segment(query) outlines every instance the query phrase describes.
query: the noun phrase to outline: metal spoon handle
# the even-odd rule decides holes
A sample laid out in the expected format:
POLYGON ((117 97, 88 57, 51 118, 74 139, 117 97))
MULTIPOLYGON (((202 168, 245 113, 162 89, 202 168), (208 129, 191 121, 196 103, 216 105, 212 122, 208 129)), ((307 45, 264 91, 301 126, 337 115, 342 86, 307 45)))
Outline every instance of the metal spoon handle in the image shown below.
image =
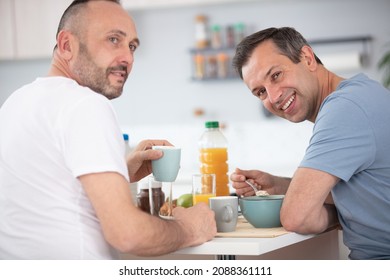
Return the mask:
POLYGON ((266 196, 270 194, 267 191, 259 190, 251 183, 247 180, 245 182, 250 186, 252 187, 254 191, 256 196, 266 196))
POLYGON ((247 180, 244 181, 248 184, 248 185, 252 187, 255 192, 255 194, 258 190, 252 183, 247 180))

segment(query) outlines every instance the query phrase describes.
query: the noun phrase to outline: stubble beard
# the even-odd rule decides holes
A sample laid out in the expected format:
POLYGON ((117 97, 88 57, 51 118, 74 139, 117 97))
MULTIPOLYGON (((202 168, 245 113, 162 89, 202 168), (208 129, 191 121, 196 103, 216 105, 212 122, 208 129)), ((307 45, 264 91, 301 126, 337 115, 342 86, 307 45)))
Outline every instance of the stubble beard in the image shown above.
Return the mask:
MULTIPOLYGON (((79 55, 77 60, 74 66, 74 70, 78 78, 81 85, 88 87, 92 90, 107 97, 110 100, 118 97, 122 94, 123 90, 123 85, 119 86, 115 86, 111 85, 108 78, 109 74, 113 69, 111 68, 104 69, 100 67, 94 62, 93 58, 90 54, 85 44, 80 43, 79 55)), ((128 78, 126 76, 125 80, 128 78)))

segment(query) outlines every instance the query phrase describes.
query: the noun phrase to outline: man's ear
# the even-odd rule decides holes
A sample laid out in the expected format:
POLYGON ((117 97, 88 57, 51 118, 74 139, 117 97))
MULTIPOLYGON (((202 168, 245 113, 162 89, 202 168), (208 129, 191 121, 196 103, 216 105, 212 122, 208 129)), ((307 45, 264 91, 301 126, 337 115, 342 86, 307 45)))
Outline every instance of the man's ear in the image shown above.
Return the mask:
POLYGON ((59 54, 62 58, 66 60, 70 60, 73 56, 74 55, 76 46, 75 45, 75 38, 69 31, 63 30, 61 31, 60 31, 57 37, 57 47, 59 54))
POLYGON ((301 50, 301 60, 310 70, 314 70, 316 69, 318 65, 316 59, 315 61, 315 56, 313 51, 311 47, 307 46, 303 46, 301 50))

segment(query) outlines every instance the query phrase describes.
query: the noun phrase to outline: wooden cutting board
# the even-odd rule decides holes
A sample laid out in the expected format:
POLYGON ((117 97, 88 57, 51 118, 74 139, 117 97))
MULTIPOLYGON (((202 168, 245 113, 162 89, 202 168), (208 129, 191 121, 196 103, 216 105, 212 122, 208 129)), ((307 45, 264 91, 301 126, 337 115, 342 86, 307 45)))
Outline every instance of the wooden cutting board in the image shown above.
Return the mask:
POLYGON ((216 237, 245 238, 271 238, 283 235, 289 233, 283 227, 269 228, 255 228, 250 224, 247 221, 244 217, 240 216, 239 216, 237 224, 236 231, 232 232, 218 232, 216 236, 216 237))

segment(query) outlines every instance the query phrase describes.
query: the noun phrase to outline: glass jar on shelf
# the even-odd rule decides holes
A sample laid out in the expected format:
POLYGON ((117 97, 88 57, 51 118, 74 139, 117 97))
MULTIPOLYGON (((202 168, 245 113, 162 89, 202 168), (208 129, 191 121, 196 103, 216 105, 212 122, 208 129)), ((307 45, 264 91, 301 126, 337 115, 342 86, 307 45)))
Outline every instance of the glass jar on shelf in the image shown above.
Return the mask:
POLYGON ((204 79, 206 76, 205 70, 206 72, 205 65, 205 57, 204 55, 199 53, 195 53, 193 58, 194 62, 194 78, 197 79, 204 79))
POLYGON ((222 48, 222 43, 221 30, 221 26, 216 24, 213 24, 211 28, 211 47, 214 49, 218 49, 222 48))
POLYGON ((207 28, 207 17, 204 15, 197 15, 195 18, 195 40, 196 48, 203 49, 208 47, 209 46, 209 42, 207 28))
POLYGON ((206 74, 207 78, 214 79, 218 77, 218 68, 217 59, 215 55, 213 54, 211 55, 209 55, 207 59, 207 64, 206 69, 207 67, 207 72, 206 74))
POLYGON ((226 27, 226 47, 231 49, 235 47, 236 43, 235 42, 235 36, 234 27, 230 25, 226 27))
POLYGON ((217 71, 218 75, 218 78, 227 78, 229 73, 229 57, 225 52, 221 52, 217 54, 217 63, 218 67, 217 71))
POLYGON ((245 35, 245 25, 242 23, 238 23, 234 25, 234 37, 235 45, 237 45, 244 39, 245 35))

